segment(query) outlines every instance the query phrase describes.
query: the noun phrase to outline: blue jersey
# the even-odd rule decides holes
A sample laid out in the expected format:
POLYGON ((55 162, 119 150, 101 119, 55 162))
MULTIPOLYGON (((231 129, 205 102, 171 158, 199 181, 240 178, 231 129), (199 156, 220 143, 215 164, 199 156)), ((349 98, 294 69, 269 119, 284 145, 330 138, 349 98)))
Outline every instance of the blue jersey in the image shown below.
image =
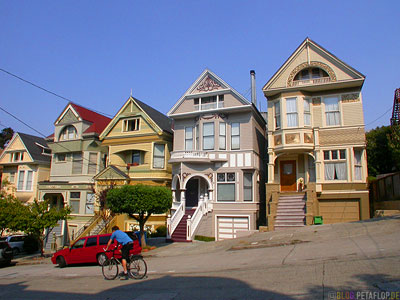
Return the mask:
POLYGON ((113 232, 110 238, 113 242, 114 238, 115 240, 116 238, 117 242, 123 245, 134 241, 124 232, 120 230, 117 230, 113 232))

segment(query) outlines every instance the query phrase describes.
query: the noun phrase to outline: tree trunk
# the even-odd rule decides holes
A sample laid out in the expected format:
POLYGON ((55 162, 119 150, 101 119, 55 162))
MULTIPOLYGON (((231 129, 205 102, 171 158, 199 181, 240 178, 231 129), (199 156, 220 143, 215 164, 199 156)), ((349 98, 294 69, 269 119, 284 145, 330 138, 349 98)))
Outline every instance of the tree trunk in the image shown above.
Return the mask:
POLYGON ((145 246, 146 248, 146 243, 144 229, 145 221, 142 220, 144 219, 140 220, 139 224, 140 228, 140 234, 141 244, 142 250, 145 246))
POLYGON ((44 257, 43 241, 43 237, 41 235, 39 238, 39 245, 40 249, 41 257, 44 257))

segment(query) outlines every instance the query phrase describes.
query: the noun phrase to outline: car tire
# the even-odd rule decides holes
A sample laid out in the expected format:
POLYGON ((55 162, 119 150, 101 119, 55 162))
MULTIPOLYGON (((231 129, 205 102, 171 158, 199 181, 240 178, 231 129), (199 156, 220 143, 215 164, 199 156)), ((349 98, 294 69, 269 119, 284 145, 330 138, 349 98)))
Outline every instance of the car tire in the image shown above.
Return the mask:
POLYGON ((13 249, 13 255, 15 256, 19 254, 20 252, 20 250, 16 247, 14 248, 13 249))
POLYGON ((65 260, 63 256, 59 256, 56 258, 56 262, 60 268, 63 268, 67 266, 65 265, 67 265, 65 260))
POLYGON ((97 261, 100 266, 104 265, 103 264, 108 258, 105 253, 99 253, 97 256, 97 261))

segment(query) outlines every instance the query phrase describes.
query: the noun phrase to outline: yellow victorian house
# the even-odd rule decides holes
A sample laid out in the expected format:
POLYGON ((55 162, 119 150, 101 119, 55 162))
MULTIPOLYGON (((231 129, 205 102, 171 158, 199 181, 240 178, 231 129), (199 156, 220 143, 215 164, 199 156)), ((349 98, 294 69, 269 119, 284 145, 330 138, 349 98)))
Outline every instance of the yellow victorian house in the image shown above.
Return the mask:
MULTIPOLYGON (((101 132, 100 138, 102 145, 108 147, 108 152, 107 167, 94 177, 96 184, 96 190, 99 191, 118 185, 130 184, 131 185, 140 184, 165 186, 171 188, 172 168, 167 162, 170 158, 170 152, 172 148, 173 133, 171 128, 172 122, 168 117, 151 107, 131 96, 122 107, 106 128, 101 132)), ((113 223, 117 224, 123 230, 129 231, 138 229, 138 223, 126 215, 119 215, 113 223)), ((147 228, 152 231, 159 226, 166 224, 166 214, 161 215, 154 215, 150 217, 146 224, 147 228)))

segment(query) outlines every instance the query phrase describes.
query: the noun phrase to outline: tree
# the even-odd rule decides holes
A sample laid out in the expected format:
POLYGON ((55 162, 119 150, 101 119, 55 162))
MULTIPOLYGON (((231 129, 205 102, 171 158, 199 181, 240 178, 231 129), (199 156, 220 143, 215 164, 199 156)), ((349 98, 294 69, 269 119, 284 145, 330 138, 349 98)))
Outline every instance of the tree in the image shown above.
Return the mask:
POLYGON ((3 190, 0 193, 0 237, 6 229, 12 230, 13 231, 17 231, 21 230, 24 221, 28 211, 26 207, 16 198, 10 194, 6 194, 3 190))
POLYGON ((40 202, 35 199, 33 203, 28 204, 27 208, 28 212, 24 221, 24 225, 21 226, 24 232, 35 237, 39 242, 40 251, 43 257, 43 241, 45 237, 43 233, 45 229, 49 228, 54 228, 57 224, 59 220, 66 220, 71 211, 70 207, 58 208, 54 207, 49 209, 49 205, 48 201, 40 201, 40 202))
POLYGON ((11 139, 14 133, 13 129, 8 127, 9 128, 4 128, 0 133, 0 148, 4 148, 6 143, 11 139))
POLYGON ((400 154, 399 137, 399 129, 388 126, 381 126, 383 127, 378 127, 366 133, 367 145, 368 172, 370 176, 375 176, 379 174, 383 174, 392 172, 400 170, 400 162, 399 158, 400 154))
POLYGON ((142 246, 145 246, 144 226, 145 224, 152 214, 159 214, 167 212, 171 208, 172 200, 172 192, 168 188, 160 186, 150 186, 140 184, 136 185, 125 185, 120 188, 115 188, 108 191, 107 196, 107 204, 113 213, 125 213, 135 220, 139 223, 142 246))

